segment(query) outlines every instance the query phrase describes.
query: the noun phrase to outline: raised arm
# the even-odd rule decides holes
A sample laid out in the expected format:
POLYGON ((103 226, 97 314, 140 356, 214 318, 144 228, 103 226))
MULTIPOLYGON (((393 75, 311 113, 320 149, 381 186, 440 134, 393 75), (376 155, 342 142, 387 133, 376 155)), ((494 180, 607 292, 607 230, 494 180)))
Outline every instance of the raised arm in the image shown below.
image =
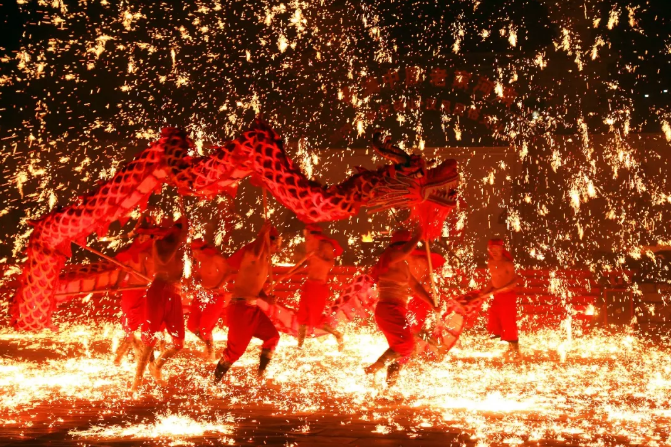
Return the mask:
POLYGON ((311 252, 306 254, 301 260, 288 271, 284 274, 280 276, 275 280, 278 282, 283 281, 283 280, 288 278, 293 275, 311 258, 315 255, 315 252, 311 252))

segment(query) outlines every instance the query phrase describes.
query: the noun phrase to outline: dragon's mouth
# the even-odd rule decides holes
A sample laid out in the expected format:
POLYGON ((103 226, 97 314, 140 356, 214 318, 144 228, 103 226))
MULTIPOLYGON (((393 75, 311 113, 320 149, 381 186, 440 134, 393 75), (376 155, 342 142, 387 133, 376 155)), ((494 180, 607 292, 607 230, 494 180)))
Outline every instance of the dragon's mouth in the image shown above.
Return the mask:
POLYGON ((453 178, 447 181, 441 181, 441 185, 435 185, 425 186, 426 194, 426 200, 434 203, 440 206, 448 207, 452 207, 456 206, 457 200, 457 188, 459 184, 458 174, 453 177, 453 178))

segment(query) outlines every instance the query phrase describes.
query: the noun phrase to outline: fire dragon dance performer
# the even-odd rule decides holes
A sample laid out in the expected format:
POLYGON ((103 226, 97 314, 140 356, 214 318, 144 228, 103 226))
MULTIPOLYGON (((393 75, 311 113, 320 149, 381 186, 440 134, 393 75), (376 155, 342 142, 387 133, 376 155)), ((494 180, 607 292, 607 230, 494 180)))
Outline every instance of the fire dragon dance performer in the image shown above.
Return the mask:
POLYGON ((199 338, 205 344, 204 357, 208 360, 215 360, 212 332, 222 313, 226 300, 226 292, 224 288, 230 278, 233 271, 226 259, 218 250, 201 239, 191 242, 192 252, 195 262, 193 275, 195 280, 200 283, 203 289, 198 289, 191 306, 191 311, 186 327, 199 338))
POLYGON ((504 247, 504 241, 500 239, 491 239, 488 243, 488 268, 490 275, 490 280, 487 286, 480 292, 478 299, 490 296, 494 297, 489 310, 487 327, 493 338, 498 338, 509 343, 509 351, 514 357, 519 357, 519 350, 517 320, 517 303, 516 288, 518 280, 513 262, 512 256, 504 247))
MULTIPOLYGON (((114 363, 119 365, 123 357, 132 346, 139 357, 142 350, 141 341, 134 335, 144 322, 146 318, 145 312, 147 288, 135 290, 124 290, 121 294, 121 305, 122 313, 121 322, 125 335, 115 354, 114 363)), ((130 247, 117 255, 116 259, 138 272, 148 277, 153 277, 152 251, 153 243, 151 234, 139 232, 130 247)), ((122 287, 128 287, 147 286, 147 281, 132 274, 127 274, 121 283, 122 287)))
POLYGON ((336 338, 339 352, 344 349, 344 336, 327 322, 324 313, 330 294, 328 283, 328 276, 335 263, 335 258, 341 255, 343 250, 338 242, 324 235, 322 228, 314 224, 308 224, 304 230, 304 235, 306 243, 306 255, 295 267, 284 275, 282 279, 289 277, 301 267, 303 263, 307 263, 307 279, 301 289, 301 294, 297 316, 298 328, 298 347, 302 348, 306 336, 318 327, 336 338))
POLYGON ((162 352, 159 358, 150 365, 150 372, 159 384, 163 383, 161 372, 162 368, 169 359, 182 349, 185 335, 183 313, 180 291, 180 285, 184 270, 184 256, 185 244, 188 234, 188 221, 183 213, 181 218, 173 224, 167 234, 157 237, 153 247, 153 261, 155 272, 155 277, 147 292, 146 305, 146 318, 142 326, 142 333, 143 351, 138 361, 136 373, 131 391, 136 392, 142 384, 144 372, 156 342, 156 333, 161 331, 164 324, 172 339, 172 345, 162 352))
POLYGON ((219 383, 233 363, 243 355, 253 336, 263 341, 258 370, 259 377, 263 377, 279 341, 279 333, 269 318, 256 304, 257 299, 261 298, 273 303, 275 299, 266 295, 263 289, 270 271, 270 256, 280 248, 281 238, 278 232, 270 223, 266 221, 254 242, 245 247, 236 255, 240 260, 240 266, 232 291, 232 297, 227 308, 227 323, 229 328, 227 346, 214 371, 214 383, 219 383))
POLYGON ((390 387, 395 383, 401 366, 406 363, 415 350, 415 340, 408 323, 407 314, 407 303, 410 289, 422 300, 428 303, 431 309, 438 311, 440 307, 435 307, 431 296, 412 274, 408 265, 407 260, 415 249, 421 237, 421 231, 418 227, 412 236, 407 230, 396 231, 392 236, 391 243, 382 254, 378 263, 373 270, 373 276, 378 284, 379 300, 375 310, 375 321, 389 343, 389 348, 381 355, 377 361, 365 369, 365 373, 372 374, 383 368, 389 363, 387 370, 387 382, 390 387))
MULTIPOLYGON (((148 285, 145 279, 141 278, 136 275, 127 273, 121 277, 119 285, 123 288, 145 286, 145 289, 125 290, 121 293, 122 326, 125 335, 115 354, 114 364, 118 366, 126 353, 131 347, 135 350, 136 358, 140 356, 142 349, 141 341, 136 337, 135 333, 145 320, 146 293, 148 285)), ((155 206, 149 206, 141 216, 133 230, 129 233, 128 237, 135 237, 130 247, 117 254, 114 258, 150 279, 154 273, 152 255, 154 237, 161 229, 157 228, 156 221, 151 215, 157 210, 155 206)))

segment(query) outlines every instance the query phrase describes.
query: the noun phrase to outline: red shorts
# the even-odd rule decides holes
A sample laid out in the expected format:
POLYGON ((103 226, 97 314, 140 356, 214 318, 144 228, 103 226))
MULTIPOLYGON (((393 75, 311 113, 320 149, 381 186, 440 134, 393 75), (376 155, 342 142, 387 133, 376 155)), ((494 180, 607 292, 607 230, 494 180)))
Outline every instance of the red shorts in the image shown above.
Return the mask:
POLYGON ((414 334, 418 334, 422 329, 427 318, 431 310, 431 306, 419 297, 413 296, 408 303, 408 317, 411 332, 414 334))
POLYGON ((330 295, 330 291, 327 284, 319 281, 307 280, 304 284, 301 290, 301 296, 297 316, 297 321, 299 325, 305 325, 310 328, 321 327, 324 322, 323 313, 330 295))
POLYGON ((494 335, 500 336, 503 341, 514 341, 518 340, 517 317, 517 298, 515 292, 506 292, 504 293, 496 294, 489 309, 487 329, 494 335))
POLYGON ((223 354, 228 362, 233 363, 239 359, 244 353, 253 337, 260 338, 263 342, 262 348, 274 351, 279 341, 279 334, 267 315, 256 305, 251 305, 240 299, 232 299, 227 308, 227 319, 229 328, 227 346, 223 354))
POLYGON ((121 317, 122 326, 126 334, 131 334, 141 327, 141 326, 146 319, 145 310, 146 302, 145 298, 147 291, 145 290, 131 290, 122 292, 121 300, 122 318, 121 317))
POLYGON ((375 320, 378 326, 385 336, 391 349, 401 355, 400 363, 405 363, 415 350, 415 343, 413 335, 410 330, 406 316, 407 311, 405 305, 400 302, 396 303, 392 302, 379 302, 376 307, 375 312, 375 320))
POLYGON ((198 333, 203 340, 212 340, 212 332, 222 314, 223 309, 225 302, 225 295, 221 293, 204 292, 200 291, 197 295, 192 304, 189 318, 187 324, 187 329, 193 333, 198 333))
POLYGON ((147 292, 146 305, 146 319, 143 325, 142 332, 142 342, 151 347, 155 344, 156 340, 155 334, 161 331, 164 324, 173 341, 173 345, 178 348, 182 348, 185 335, 184 323, 181 297, 178 291, 179 284, 175 282, 169 282, 156 277, 147 292))

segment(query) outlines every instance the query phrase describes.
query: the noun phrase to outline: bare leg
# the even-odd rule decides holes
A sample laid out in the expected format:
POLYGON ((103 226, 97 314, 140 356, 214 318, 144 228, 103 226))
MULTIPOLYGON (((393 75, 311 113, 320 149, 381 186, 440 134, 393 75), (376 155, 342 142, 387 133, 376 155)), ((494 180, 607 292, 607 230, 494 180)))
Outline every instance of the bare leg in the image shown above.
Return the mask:
POLYGON ((343 334, 332 327, 328 324, 323 324, 322 329, 328 333, 333 334, 336 339, 338 347, 338 351, 341 352, 344 350, 344 341, 343 334))
POLYGON ((165 383, 162 378, 161 370, 167 361, 179 352, 181 348, 171 347, 162 352, 162 353, 158 359, 153 362, 149 367, 150 372, 158 384, 163 386, 165 383))
POLYGON ((205 344, 204 355, 207 361, 212 361, 215 359, 214 344, 212 339, 208 339, 210 340, 203 340, 204 344, 205 344))
POLYGON ((263 377, 265 375, 265 371, 269 363, 272 358, 272 351, 269 349, 262 349, 260 357, 260 361, 258 371, 258 375, 259 377, 263 377))
POLYGON ((137 362, 136 373, 132 387, 130 392, 134 393, 138 391, 143 382, 143 376, 151 355, 153 351, 153 347, 144 345, 143 347, 142 354, 138 357, 137 362))
POLYGON ((388 362, 396 359, 401 356, 397 352, 390 348, 388 348, 379 358, 376 362, 369 366, 363 370, 368 374, 373 374, 383 368, 388 362))
POLYGON ((194 333, 197 337, 200 340, 204 343, 205 347, 203 353, 204 359, 212 361, 215 359, 213 339, 205 339, 201 334, 199 330, 196 330, 194 333))
POLYGON ((132 338, 132 334, 130 335, 126 335, 116 351, 114 360, 114 364, 119 367, 121 361, 131 347, 133 341, 132 338))
POLYGON ((307 326, 305 325, 299 325, 298 330, 298 347, 302 349, 306 335, 307 330, 307 326))
POLYGON ((513 341, 509 341, 508 344, 509 342, 508 350, 505 355, 506 360, 512 361, 521 359, 521 354, 519 350, 519 343, 518 339, 513 341))
MULTIPOLYGON (((137 358, 141 357, 143 350, 144 346, 140 339, 139 340, 135 334, 131 334, 131 340, 133 348, 134 353, 136 357, 137 358)), ((152 356, 153 354, 153 349, 152 351, 152 356)), ((153 361, 153 358, 150 360, 153 361)))
POLYGON ((394 386, 397 381, 399 373, 401 366, 398 361, 394 361, 388 365, 387 370, 387 377, 386 379, 388 387, 394 386))

